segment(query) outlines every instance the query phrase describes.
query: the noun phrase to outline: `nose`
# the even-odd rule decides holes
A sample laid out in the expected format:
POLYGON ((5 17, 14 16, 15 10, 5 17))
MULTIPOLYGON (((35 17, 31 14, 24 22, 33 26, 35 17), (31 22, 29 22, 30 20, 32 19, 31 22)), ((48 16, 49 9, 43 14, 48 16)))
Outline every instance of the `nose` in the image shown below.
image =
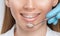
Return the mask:
POLYGON ((31 11, 35 9, 34 3, 33 0, 28 0, 27 3, 22 7, 26 10, 31 11))

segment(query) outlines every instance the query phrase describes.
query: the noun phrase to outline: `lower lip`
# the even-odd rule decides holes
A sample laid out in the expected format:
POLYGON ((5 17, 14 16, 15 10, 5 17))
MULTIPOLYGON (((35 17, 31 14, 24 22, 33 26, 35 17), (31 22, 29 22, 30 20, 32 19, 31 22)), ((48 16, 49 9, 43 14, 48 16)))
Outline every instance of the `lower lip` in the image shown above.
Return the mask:
POLYGON ((35 21, 38 17, 40 15, 34 16, 36 17, 29 19, 31 18, 27 18, 22 16, 23 19, 29 22, 35 21))

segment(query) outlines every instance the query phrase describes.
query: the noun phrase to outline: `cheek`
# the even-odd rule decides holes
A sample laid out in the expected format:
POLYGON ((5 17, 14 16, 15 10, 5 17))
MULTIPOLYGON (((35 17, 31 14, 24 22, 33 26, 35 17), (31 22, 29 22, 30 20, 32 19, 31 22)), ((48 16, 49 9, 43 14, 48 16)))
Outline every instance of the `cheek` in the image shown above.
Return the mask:
POLYGON ((12 16, 15 18, 13 19, 17 19, 17 17, 19 17, 19 13, 18 11, 19 9, 16 5, 12 4, 10 8, 12 16), (17 15, 18 15, 18 16, 17 16, 17 15))
POLYGON ((17 9, 22 8, 26 2, 27 1, 19 0, 11 0, 10 3, 11 6, 9 7, 12 7, 13 9, 13 7, 17 9))
POLYGON ((49 12, 52 8, 52 6, 49 5, 38 7, 42 9, 42 15, 45 17, 48 12, 49 14, 49 12))
POLYGON ((19 1, 15 0, 10 0, 10 8, 12 13, 15 14, 17 13, 18 15, 18 10, 19 12, 20 8, 22 8, 23 5, 24 4, 23 2, 25 1, 22 2, 22 0, 17 0, 19 1), (22 4, 20 3, 23 3, 23 4, 22 4))
POLYGON ((42 16, 40 16, 44 18, 47 13, 52 9, 52 1, 48 1, 48 0, 43 1, 41 0, 41 3, 40 1, 37 3, 36 4, 38 8, 42 10, 42 16))
POLYGON ((47 12, 47 11, 51 10, 52 6, 52 0, 39 0, 34 2, 37 2, 35 3, 38 7, 39 8, 47 12))

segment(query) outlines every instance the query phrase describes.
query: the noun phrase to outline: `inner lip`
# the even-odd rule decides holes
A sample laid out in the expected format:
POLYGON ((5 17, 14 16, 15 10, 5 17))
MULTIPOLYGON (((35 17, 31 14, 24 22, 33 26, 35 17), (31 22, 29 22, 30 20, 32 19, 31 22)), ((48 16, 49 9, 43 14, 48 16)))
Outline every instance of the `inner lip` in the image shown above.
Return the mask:
MULTIPOLYGON (((24 16, 34 16, 31 18, 34 18, 40 15, 42 13, 21 13, 19 14, 25 18, 28 18, 26 17, 24 16)), ((29 19, 31 19, 30 17, 29 19)))

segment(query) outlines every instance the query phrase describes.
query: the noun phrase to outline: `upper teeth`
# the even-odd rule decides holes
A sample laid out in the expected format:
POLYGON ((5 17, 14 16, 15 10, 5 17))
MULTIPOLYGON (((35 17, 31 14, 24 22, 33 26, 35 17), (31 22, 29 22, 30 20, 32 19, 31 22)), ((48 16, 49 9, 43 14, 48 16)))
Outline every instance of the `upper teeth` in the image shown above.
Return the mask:
POLYGON ((39 14, 36 13, 34 14, 21 14, 23 17, 28 18, 33 18, 38 15, 41 13, 37 13, 39 14))
POLYGON ((33 18, 35 16, 24 16, 27 18, 33 18))

